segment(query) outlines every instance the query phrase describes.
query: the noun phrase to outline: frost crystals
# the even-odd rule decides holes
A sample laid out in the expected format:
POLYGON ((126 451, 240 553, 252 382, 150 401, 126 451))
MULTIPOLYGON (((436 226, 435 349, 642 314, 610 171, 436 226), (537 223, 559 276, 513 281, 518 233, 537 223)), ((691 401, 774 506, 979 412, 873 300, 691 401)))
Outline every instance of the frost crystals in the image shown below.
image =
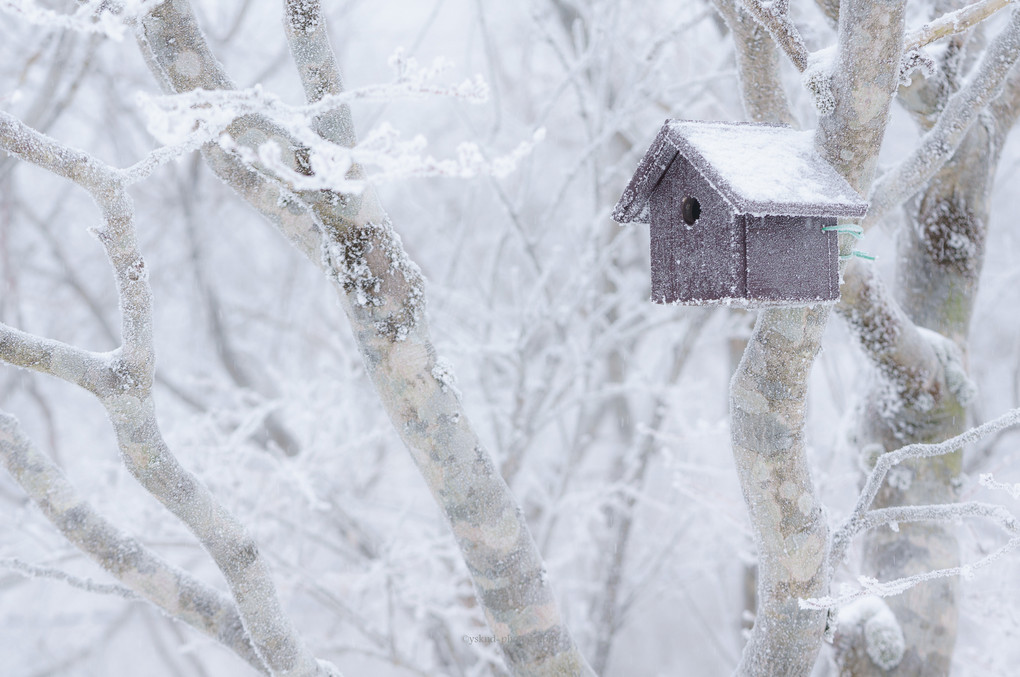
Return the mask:
POLYGON ((330 95, 308 105, 291 106, 257 85, 245 90, 196 90, 176 95, 156 97, 140 96, 140 104, 147 119, 147 128, 162 143, 180 148, 179 153, 215 140, 226 150, 238 154, 243 161, 261 166, 287 182, 293 190, 331 190, 347 194, 361 193, 366 182, 377 183, 415 177, 439 176, 469 178, 481 175, 506 176, 545 137, 543 128, 504 156, 488 160, 476 144, 464 142, 457 147, 455 159, 439 160, 423 153, 428 141, 420 134, 409 141, 400 141, 400 132, 383 122, 352 148, 328 142, 315 131, 315 118, 357 100, 388 100, 442 96, 479 104, 488 98, 488 87, 480 77, 455 85, 438 85, 432 81, 448 67, 440 60, 430 68, 422 68, 399 52, 390 61, 396 73, 395 82, 370 86, 330 95), (237 139, 223 133, 235 119, 250 114, 266 115, 291 138, 263 138, 257 141, 237 139), (366 179, 353 178, 351 170, 356 164, 366 167, 366 179))
POLYGON ((460 399, 460 393, 456 386, 456 379, 450 363, 445 358, 438 358, 431 371, 431 375, 438 381, 442 392, 451 392, 460 399))
POLYGON ((835 98, 832 88, 832 61, 835 55, 834 47, 811 53, 808 59, 808 64, 802 75, 802 83, 811 95, 814 104, 820 116, 826 116, 832 114, 835 109, 835 98))
POLYGON ((33 0, 0 0, 0 11, 16 16, 26 21, 40 26, 103 35, 116 41, 121 41, 124 37, 126 25, 134 22, 139 15, 150 11, 164 0, 121 0, 113 2, 106 0, 89 0, 80 4, 77 10, 70 14, 61 14, 46 8, 33 0))

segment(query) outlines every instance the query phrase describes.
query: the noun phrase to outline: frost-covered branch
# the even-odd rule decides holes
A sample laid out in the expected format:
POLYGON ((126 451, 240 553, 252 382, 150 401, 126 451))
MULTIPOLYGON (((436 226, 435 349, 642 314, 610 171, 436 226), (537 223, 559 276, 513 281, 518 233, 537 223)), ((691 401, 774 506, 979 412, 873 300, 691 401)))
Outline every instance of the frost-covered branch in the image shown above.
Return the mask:
POLYGON ((476 143, 463 143, 458 146, 456 159, 439 160, 423 153, 426 143, 425 137, 419 135, 409 142, 399 141, 400 132, 384 124, 376 128, 362 141, 352 148, 322 142, 309 134, 307 126, 287 129, 310 149, 307 168, 292 169, 284 159, 284 151, 274 142, 265 143, 255 151, 235 143, 228 137, 221 138, 220 145, 226 150, 237 154, 243 161, 266 169, 283 181, 295 192, 330 190, 345 194, 360 194, 369 182, 376 184, 405 179, 430 177, 471 178, 481 175, 506 176, 515 169, 519 161, 530 154, 535 144, 544 137, 544 130, 537 131, 532 142, 523 142, 509 154, 490 161, 484 158, 476 143), (363 179, 349 177, 360 175, 356 167, 376 167, 363 179))
MULTIPOLYGON (((438 176, 468 178, 480 175, 506 176, 543 136, 543 129, 506 156, 487 161, 475 143, 459 144, 456 159, 438 160, 424 152, 427 141, 420 135, 408 142, 400 141, 400 133, 385 122, 374 129, 359 143, 354 142, 353 131, 347 131, 348 102, 359 98, 392 98, 404 95, 446 95, 476 101, 484 97, 484 85, 474 82, 448 88, 428 86, 422 81, 434 73, 409 75, 408 66, 395 84, 330 94, 306 106, 289 106, 257 85, 247 90, 195 90, 173 96, 141 97, 139 102, 146 114, 149 131, 166 146, 124 172, 132 183, 141 179, 166 160, 214 141, 244 161, 270 171, 296 191, 331 190, 347 194, 362 192, 367 181, 378 183, 409 178, 438 176), (254 148, 223 133, 236 119, 255 114, 266 115, 303 149, 296 167, 283 158, 294 150, 280 148, 280 139, 267 140, 254 148), (365 175, 357 166, 377 168, 365 175)), ((314 76, 321 79, 322 72, 305 67, 314 76)), ((324 85, 318 81, 309 88, 315 92, 324 85)))
POLYGON ((1020 536, 1013 536, 1007 543, 973 563, 929 571, 884 582, 865 576, 860 576, 856 579, 861 586, 858 590, 837 596, 801 599, 800 603, 803 608, 818 610, 841 607, 868 596, 889 597, 901 594, 922 583, 938 579, 959 576, 969 580, 978 571, 997 561, 1007 554, 1020 548, 1020 536))
POLYGON ((867 518, 868 511, 890 469, 896 465, 910 459, 928 458, 948 454, 1006 428, 1020 424, 1020 409, 1014 409, 1000 417, 942 442, 933 444, 911 444, 894 451, 888 452, 879 456, 860 494, 854 509, 835 533, 830 558, 831 563, 835 566, 842 560, 853 536, 864 529, 862 525, 867 518))
POLYGON ((897 531, 899 523, 926 521, 939 521, 944 522, 955 521, 964 517, 983 517, 997 523, 1010 533, 1016 535, 1018 528, 1016 518, 1001 505, 978 502, 963 502, 947 504, 916 506, 896 506, 867 511, 862 518, 853 524, 854 533, 847 534, 846 538, 852 539, 857 534, 886 525, 897 531))
MULTIPOLYGON (((64 475, 23 433, 15 417, 0 411, 0 462, 52 524, 72 543, 125 586, 103 586, 90 582, 80 586, 65 575, 53 575, 89 591, 141 597, 149 601, 171 616, 186 623, 223 644, 259 671, 266 672, 264 665, 252 648, 233 602, 225 596, 164 561, 135 539, 125 534, 106 520, 86 501, 81 498, 64 475)), ((30 575, 51 575, 36 568, 12 567, 30 575)))
POLYGON ((0 148, 22 159, 76 183, 89 192, 103 214, 104 226, 93 231, 102 244, 114 269, 117 288, 122 308, 122 347, 113 355, 114 361, 134 383, 151 384, 154 370, 152 350, 151 293, 144 262, 138 249, 133 222, 133 205, 118 172, 87 154, 64 145, 28 127, 9 114, 0 112, 0 148))
MULTIPOLYGON (((824 305, 810 308, 771 309, 762 311, 731 384, 731 436, 736 465, 758 553, 758 607, 752 632, 737 669, 738 675, 807 674, 815 661, 826 625, 825 612, 801 609, 797 599, 824 595, 830 583, 828 526, 811 475, 804 442, 807 378, 818 351, 830 309, 824 305)), ((844 0, 840 12, 853 20, 841 20, 834 72, 831 81, 832 104, 828 115, 821 117, 815 145, 852 186, 865 192, 870 183, 895 90, 896 62, 901 50, 903 2, 875 2, 871 0, 844 0)), ((850 245, 845 237, 840 252, 850 245)))
POLYGON ((132 475, 195 535, 220 569, 236 601, 245 628, 258 654, 273 673, 306 677, 330 675, 331 668, 317 661, 282 610, 268 566, 256 543, 236 517, 219 504, 208 489, 179 463, 166 444, 159 429, 151 389, 125 385, 124 392, 102 400, 113 425, 123 458, 132 475))
POLYGON ((1007 492, 1013 499, 1020 499, 1020 483, 1008 484, 999 482, 995 480, 992 474, 985 473, 979 476, 979 484, 984 487, 1007 492))
MULTIPOLYGON (((348 108, 351 102, 360 100, 381 101, 428 98, 440 96, 455 98, 476 104, 486 102, 488 95, 487 85, 480 79, 467 80, 458 85, 442 85, 431 82, 447 69, 446 62, 438 61, 430 68, 422 68, 412 59, 405 59, 399 52, 389 61, 398 74, 394 82, 366 86, 352 90, 332 92, 326 90, 319 99, 303 105, 286 104, 276 95, 266 91, 259 84, 244 90, 228 88, 209 89, 199 88, 175 94, 157 96, 139 95, 138 100, 147 116, 149 132, 165 143, 177 143, 195 134, 196 127, 206 134, 204 141, 211 141, 236 118, 254 114, 267 115, 288 129, 298 125, 306 126, 309 119, 322 117, 348 108)), ((326 86, 320 80, 309 86, 313 92, 326 86)), ((339 133, 337 139, 350 138, 347 133, 339 133)))
MULTIPOLYGON (((353 93, 345 90, 342 76, 326 32, 320 1, 284 0, 284 26, 290 52, 298 70, 309 107, 323 107, 321 111, 308 113, 315 116, 314 130, 324 139, 342 147, 353 147, 357 140, 349 104, 342 98, 353 93), (325 107, 330 101, 338 103, 333 106, 325 107)), ((391 60, 391 65, 396 67, 398 84, 409 63, 399 51, 391 60)))
POLYGON ((42 6, 35 0, 0 0, 0 11, 13 15, 20 19, 39 26, 102 35, 116 41, 122 40, 129 24, 133 23, 139 14, 150 10, 163 0, 88 0, 80 3, 79 7, 72 14, 60 14, 42 6))
POLYGON ((126 193, 122 174, 84 153, 69 148, 29 128, 7 114, 0 114, 0 143, 6 151, 75 182, 88 190, 104 214, 105 226, 95 231, 114 269, 122 317, 122 346, 111 354, 109 369, 113 375, 113 387, 96 394, 108 412, 126 465, 136 479, 195 534, 219 567, 238 603, 240 614, 254 647, 271 671, 296 677, 326 675, 333 669, 315 659, 282 611, 268 568, 256 544, 235 517, 217 502, 206 487, 180 465, 162 438, 156 418, 152 389, 155 365, 152 337, 152 296, 143 258, 137 246, 132 203, 126 193))
POLYGON ((922 188, 953 154, 980 113, 1001 93, 1003 84, 1020 54, 1020 9, 1014 9, 1008 23, 985 50, 968 83, 949 98, 936 123, 922 138, 918 147, 907 159, 877 179, 869 197, 870 207, 863 224, 866 229, 875 224, 883 215, 922 188))
POLYGON ((979 0, 979 1, 943 15, 933 21, 925 23, 920 27, 907 33, 904 43, 904 53, 911 52, 945 37, 964 32, 1015 2, 1015 0, 979 0))
POLYGON ((0 360, 13 365, 54 376, 97 394, 108 392, 115 384, 109 355, 94 353, 54 340, 30 334, 0 323, 0 360))
MULTIPOLYGON (((448 519, 476 587, 480 604, 495 634, 512 638, 501 646, 511 672, 519 676, 588 675, 592 674, 562 621, 540 555, 518 505, 468 421, 455 391, 437 376, 438 357, 431 342, 424 312, 424 281, 418 268, 408 259, 399 238, 373 192, 366 189, 357 200, 330 190, 292 192, 260 167, 240 162, 218 146, 207 146, 204 152, 215 172, 274 223, 335 281, 371 379, 434 497, 448 519)), ((168 0, 142 20, 140 43, 150 65, 166 87, 178 93, 199 89, 233 89, 232 82, 209 50, 189 6, 184 0, 168 0), (181 67, 181 43, 188 46, 186 67, 181 67)), ((256 152, 267 141, 275 141, 284 162, 296 172, 307 168, 307 147, 265 116, 253 114, 235 120, 226 130, 235 143, 256 152)))
POLYGON ((799 31, 793 23, 789 16, 789 0, 743 0, 743 4, 759 23, 766 28, 775 41, 783 50, 797 69, 802 72, 807 68, 809 54, 799 31))
POLYGON ((899 60, 902 54, 902 39, 905 16, 903 0, 843 0, 839 6, 840 18, 835 56, 832 60, 830 87, 832 96, 831 113, 820 117, 816 133, 816 148, 861 195, 868 194, 877 164, 878 152, 888 124, 889 110, 899 82, 899 60))
POLYGON ((1003 94, 992 102, 990 110, 1000 130, 1005 134, 1013 127, 1020 116, 1020 68, 1013 68, 1003 88, 1003 94))
POLYGON ((129 600, 139 600, 143 598, 129 588, 122 585, 98 583, 91 579, 78 577, 56 568, 33 565, 16 558, 0 559, 0 567, 21 574, 27 578, 48 578, 61 581, 74 588, 95 594, 116 596, 129 600))

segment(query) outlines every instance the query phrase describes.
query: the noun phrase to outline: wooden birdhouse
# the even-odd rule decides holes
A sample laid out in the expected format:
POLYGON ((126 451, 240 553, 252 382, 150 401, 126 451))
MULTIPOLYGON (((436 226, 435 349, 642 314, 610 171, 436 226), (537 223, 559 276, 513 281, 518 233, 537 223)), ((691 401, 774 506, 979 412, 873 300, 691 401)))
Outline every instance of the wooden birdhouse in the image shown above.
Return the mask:
POLYGON ((731 305, 753 307, 814 304, 839 300, 836 218, 859 219, 867 212, 867 204, 814 148, 813 134, 775 125, 667 120, 643 159, 613 212, 615 221, 649 223, 651 228, 651 299, 660 303, 731 305))

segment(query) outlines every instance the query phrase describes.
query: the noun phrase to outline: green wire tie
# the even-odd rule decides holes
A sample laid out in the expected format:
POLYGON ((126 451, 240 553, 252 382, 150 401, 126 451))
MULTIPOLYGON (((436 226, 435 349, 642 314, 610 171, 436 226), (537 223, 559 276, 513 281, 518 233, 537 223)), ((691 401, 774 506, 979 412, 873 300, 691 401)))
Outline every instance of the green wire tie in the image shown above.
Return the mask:
POLYGON ((875 261, 876 257, 865 252, 857 250, 853 250, 851 254, 839 255, 839 259, 842 261, 848 260, 853 257, 855 257, 870 261, 875 261))
POLYGON ((864 233, 863 228, 858 224, 839 224, 841 225, 829 226, 824 226, 822 229, 823 232, 834 232, 842 234, 847 234, 851 235, 857 239, 861 239, 864 233))

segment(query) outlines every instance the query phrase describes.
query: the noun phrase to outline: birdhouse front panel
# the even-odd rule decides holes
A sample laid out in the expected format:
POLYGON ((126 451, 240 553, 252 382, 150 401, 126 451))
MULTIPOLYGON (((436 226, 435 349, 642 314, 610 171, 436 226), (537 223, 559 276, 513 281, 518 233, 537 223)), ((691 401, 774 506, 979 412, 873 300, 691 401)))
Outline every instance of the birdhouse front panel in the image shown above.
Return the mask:
POLYGON ((651 296, 655 302, 698 304, 708 299, 739 298, 745 296, 744 279, 745 262, 743 240, 743 224, 738 222, 734 210, 686 158, 677 154, 650 199, 651 233, 651 296))
POLYGON ((781 303, 834 301, 839 299, 838 260, 838 243, 836 233, 822 229, 836 225, 836 218, 743 215, 741 219, 745 225, 747 266, 747 296, 756 299, 759 305, 769 305, 781 303))

